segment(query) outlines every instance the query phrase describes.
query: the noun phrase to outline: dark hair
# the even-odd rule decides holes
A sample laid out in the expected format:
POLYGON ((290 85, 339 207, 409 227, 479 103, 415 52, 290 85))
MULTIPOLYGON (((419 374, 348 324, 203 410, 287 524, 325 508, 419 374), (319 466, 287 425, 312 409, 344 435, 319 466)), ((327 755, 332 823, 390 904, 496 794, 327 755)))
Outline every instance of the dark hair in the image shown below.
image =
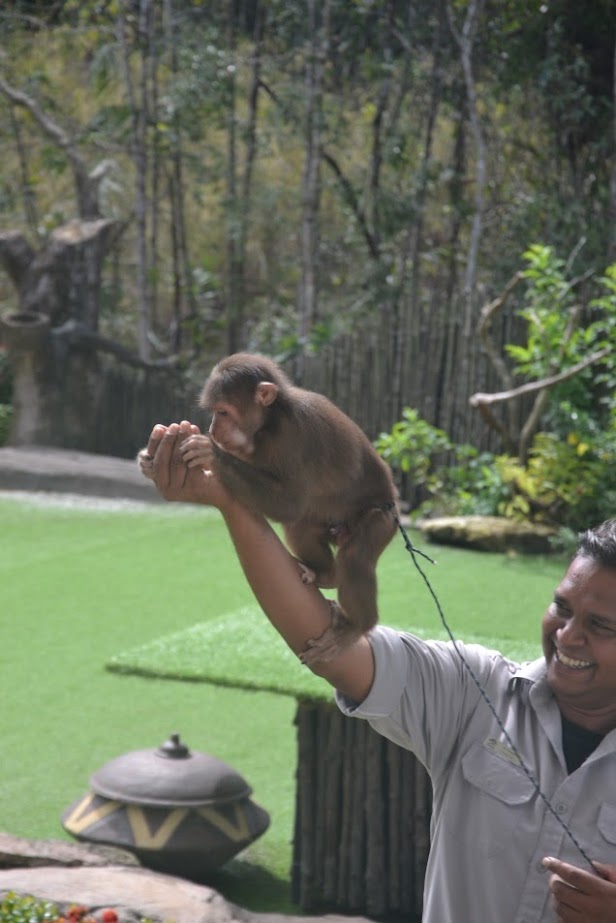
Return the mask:
POLYGON ((616 569, 616 519, 610 519, 593 528, 580 533, 578 537, 578 544, 575 556, 582 556, 591 558, 605 567, 616 569))

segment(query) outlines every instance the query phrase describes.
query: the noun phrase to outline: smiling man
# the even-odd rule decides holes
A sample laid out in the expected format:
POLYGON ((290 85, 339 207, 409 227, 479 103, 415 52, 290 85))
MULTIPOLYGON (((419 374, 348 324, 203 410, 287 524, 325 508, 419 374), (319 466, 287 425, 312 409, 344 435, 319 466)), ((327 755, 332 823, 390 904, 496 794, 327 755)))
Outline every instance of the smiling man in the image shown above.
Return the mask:
MULTIPOLYGON (((616 923, 616 519, 581 534, 578 549, 542 621, 543 658, 520 665, 480 646, 429 641, 380 625, 332 659, 310 667, 335 687, 339 707, 350 717, 367 720, 377 731, 415 754, 429 771, 433 786, 432 845, 426 874, 423 921, 431 923, 616 923)), ((244 508, 209 471, 185 466, 180 446, 197 428, 186 422, 155 427, 147 447, 148 471, 167 500, 208 504, 220 508, 252 591, 272 623, 298 657, 330 626, 329 604, 316 587, 302 582, 297 564, 267 522, 244 508)))

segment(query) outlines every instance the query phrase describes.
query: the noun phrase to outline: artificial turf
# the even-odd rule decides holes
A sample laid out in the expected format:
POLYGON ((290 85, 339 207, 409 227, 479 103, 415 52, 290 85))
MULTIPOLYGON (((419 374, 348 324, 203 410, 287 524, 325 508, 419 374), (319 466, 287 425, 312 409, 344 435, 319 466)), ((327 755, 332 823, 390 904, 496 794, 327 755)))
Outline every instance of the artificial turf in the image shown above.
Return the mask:
MULTIPOLYGON (((305 675, 329 696, 329 690, 286 655, 281 641, 274 637, 274 659, 261 674, 252 646, 243 661, 236 634, 241 630, 267 646, 268 627, 245 582, 218 513, 182 506, 89 507, 34 503, 16 496, 0 499, 0 671, 2 756, 0 772, 0 829, 23 837, 67 837, 59 823, 63 810, 87 790, 89 776, 106 761, 128 750, 154 748, 177 730, 192 748, 216 755, 236 768, 254 788, 254 799, 272 815, 271 828, 239 858, 223 869, 211 883, 234 901, 252 909, 290 911, 289 888, 296 755, 293 722, 295 699, 305 675), (175 638, 175 676, 188 672, 186 651, 195 670, 195 643, 204 645, 196 666, 216 662, 219 682, 186 682, 179 679, 144 678, 132 661, 162 650, 171 657, 175 638), (284 695, 265 691, 284 665, 284 695), (110 672, 105 666, 121 660, 132 673, 110 672)), ((454 633, 466 640, 478 640, 522 659, 538 654, 539 620, 563 571, 563 561, 544 557, 522 558, 430 546, 425 549, 439 560, 436 567, 422 562, 454 633)), ((445 636, 435 605, 400 540, 384 553, 379 569, 381 621, 437 638, 445 636)))

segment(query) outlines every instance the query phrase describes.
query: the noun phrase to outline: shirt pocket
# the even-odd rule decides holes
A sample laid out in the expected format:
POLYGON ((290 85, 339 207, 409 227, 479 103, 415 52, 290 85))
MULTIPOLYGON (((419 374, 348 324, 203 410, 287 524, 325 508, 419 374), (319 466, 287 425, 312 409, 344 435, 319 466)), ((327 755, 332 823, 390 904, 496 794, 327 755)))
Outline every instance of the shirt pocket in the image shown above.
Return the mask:
POLYGON ((536 787, 519 765, 499 756, 476 742, 465 755, 456 771, 456 780, 450 780, 448 795, 443 804, 443 821, 449 835, 470 847, 480 855, 489 856, 512 847, 516 832, 520 826, 527 828, 534 815, 536 787))
POLYGON ((597 830, 591 850, 591 859, 610 864, 616 864, 616 805, 605 802, 600 805, 597 823, 597 830))

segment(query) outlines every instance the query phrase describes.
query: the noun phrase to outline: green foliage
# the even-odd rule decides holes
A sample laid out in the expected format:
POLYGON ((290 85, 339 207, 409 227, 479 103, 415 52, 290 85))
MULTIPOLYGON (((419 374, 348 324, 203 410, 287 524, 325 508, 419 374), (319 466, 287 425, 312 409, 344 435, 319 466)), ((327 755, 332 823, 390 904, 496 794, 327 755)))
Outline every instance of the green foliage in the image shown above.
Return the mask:
POLYGON ((12 394, 12 376, 8 356, 8 352, 4 347, 0 345, 0 404, 11 402, 12 394))
POLYGON ((492 453, 486 452, 480 453, 472 446, 464 445, 455 447, 455 464, 437 469, 429 484, 433 495, 421 505, 421 513, 433 515, 499 515, 503 503, 509 498, 509 489, 501 476, 492 453))
POLYGON ((540 379, 550 375, 559 360, 568 358, 575 350, 576 342, 566 344, 565 337, 573 298, 570 286, 565 275, 565 264, 549 246, 534 244, 523 255, 529 266, 521 275, 530 282, 526 292, 526 304, 516 313, 527 322, 527 340, 525 345, 506 344, 505 349, 515 362, 515 373, 533 379, 540 379), (562 355, 566 347, 567 353, 562 355))
POLYGON ((0 344, 0 447, 7 442, 11 422, 13 414, 13 409, 11 404, 13 389, 13 381, 7 351, 0 344))
POLYGON ((13 407, 10 405, 0 404, 0 446, 5 445, 8 439, 13 413, 13 407))
POLYGON ((49 901, 41 901, 29 896, 20 896, 10 891, 0 903, 0 923, 44 923, 44 921, 56 921, 59 916, 58 908, 49 901))
POLYGON ((438 453, 450 451, 453 447, 446 433, 423 420, 414 408, 405 407, 402 420, 394 424, 390 433, 381 433, 374 443, 376 449, 386 462, 395 470, 405 473, 412 473, 413 482, 416 486, 425 483, 431 470, 434 456, 438 453))
POLYGON ((590 309, 598 313, 598 317, 591 325, 592 334, 596 340, 595 346, 600 348, 611 347, 610 352, 602 363, 598 373, 595 378, 596 383, 602 391, 599 398, 599 403, 611 413, 616 409, 616 263, 607 267, 604 274, 598 281, 603 291, 590 302, 590 309))
POLYGON ((486 452, 481 453, 469 444, 454 445, 444 432, 423 420, 415 409, 407 407, 403 412, 403 419, 395 424, 390 433, 381 433, 374 444, 379 453, 395 472, 409 475, 413 488, 422 487, 427 498, 422 500, 417 511, 421 515, 445 515, 496 514, 500 505, 509 494, 495 467, 493 454, 486 452))
POLYGON ((598 434, 594 439, 584 439, 579 433, 571 431, 565 440, 555 433, 538 433, 534 440, 527 465, 523 467, 513 459, 502 458, 497 462, 503 482, 511 486, 511 500, 502 507, 504 515, 557 524, 573 529, 581 529, 597 523, 611 515, 616 507, 616 428, 614 424, 607 432, 598 434))
MULTIPOLYGON (((104 923, 118 923, 119 919, 118 913, 110 907, 97 912, 96 917, 89 912, 87 907, 79 904, 70 904, 68 909, 63 911, 52 902, 35 898, 31 896, 20 896, 10 891, 0 903, 0 923, 59 923, 95 923, 100 920, 104 923)), ((138 917, 139 923, 152 923, 150 918, 138 917)))
MULTIPOLYGON (((604 291, 590 302, 591 321, 584 325, 576 325, 573 313, 578 311, 574 282, 568 276, 568 267, 550 246, 534 244, 523 254, 528 266, 521 275, 529 282, 526 292, 525 304, 517 314, 527 322, 527 342, 523 345, 508 344, 505 349, 514 360, 516 373, 532 379, 541 379, 581 360, 591 352, 616 344, 616 265, 610 266, 598 281, 604 291)), ((611 371, 610 382, 614 384, 614 359, 609 357, 605 364, 611 371)))
POLYGON ((557 525, 569 530, 578 530, 601 521, 611 515, 616 507, 616 413, 612 413, 612 423, 605 428, 599 427, 592 415, 579 413, 564 402, 560 407, 561 432, 540 432, 535 437, 526 464, 507 454, 496 456, 488 452, 480 453, 473 446, 452 444, 444 432, 430 425, 411 408, 405 408, 403 420, 395 424, 390 434, 382 433, 375 442, 376 449, 395 471, 409 475, 414 487, 421 486, 426 495, 418 509, 419 515, 499 515, 511 518, 557 525))

